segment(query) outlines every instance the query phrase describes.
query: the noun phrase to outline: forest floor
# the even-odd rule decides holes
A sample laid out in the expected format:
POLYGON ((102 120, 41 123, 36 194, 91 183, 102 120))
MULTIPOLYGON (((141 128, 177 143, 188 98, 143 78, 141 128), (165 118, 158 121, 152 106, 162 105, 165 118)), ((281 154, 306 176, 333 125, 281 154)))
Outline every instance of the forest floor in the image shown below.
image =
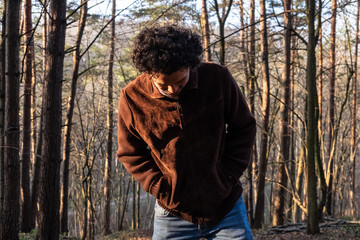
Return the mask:
MULTIPOLYGON (((356 224, 345 222, 340 223, 332 224, 321 224, 320 234, 314 235, 310 235, 306 234, 306 224, 291 224, 286 226, 276 227, 277 228, 271 227, 267 229, 257 230, 253 230, 254 240, 360 240, 360 224, 356 224)), ((96 240, 151 240, 152 231, 148 230, 130 230, 115 233, 105 237, 95 237, 96 240)), ((35 240, 35 234, 34 232, 30 234, 20 234, 20 240, 35 240)), ((62 240, 79 240, 79 238, 62 236, 59 238, 62 240)))
MULTIPOLYGON (((257 230, 253 231, 254 240, 309 240, 307 239, 316 240, 360 240, 360 225, 356 226, 357 225, 342 225, 337 227, 325 227, 321 228, 321 233, 316 235, 308 235, 304 229, 298 231, 283 233, 279 232, 275 232, 271 229, 265 230, 257 230)), ((147 240, 151 240, 151 231, 147 230, 140 230, 136 231, 130 231, 118 232, 106 237, 101 238, 100 240, 147 240)))

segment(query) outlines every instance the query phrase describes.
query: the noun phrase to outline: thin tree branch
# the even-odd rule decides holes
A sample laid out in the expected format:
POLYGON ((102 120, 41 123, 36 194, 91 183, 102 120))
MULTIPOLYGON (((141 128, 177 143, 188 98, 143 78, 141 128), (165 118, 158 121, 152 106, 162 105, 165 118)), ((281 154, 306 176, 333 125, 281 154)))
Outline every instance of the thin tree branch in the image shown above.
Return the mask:
POLYGON ((129 8, 137 2, 140 0, 135 0, 134 2, 129 5, 125 8, 119 11, 115 16, 111 18, 99 32, 88 46, 84 51, 84 52, 80 54, 80 58, 82 58, 82 57, 92 46, 100 36, 102 33, 112 21, 114 21, 117 16, 118 16, 123 12, 129 8))

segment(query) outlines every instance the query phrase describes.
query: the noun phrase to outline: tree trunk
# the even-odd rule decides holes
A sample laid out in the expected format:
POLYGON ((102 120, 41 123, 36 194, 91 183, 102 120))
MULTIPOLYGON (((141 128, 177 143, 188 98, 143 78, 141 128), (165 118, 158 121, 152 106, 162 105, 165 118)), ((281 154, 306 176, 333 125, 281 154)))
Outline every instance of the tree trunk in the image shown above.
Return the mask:
MULTIPOLYGON (((122 175, 123 171, 122 172, 123 165, 120 166, 115 168, 116 170, 116 178, 118 179, 117 188, 117 201, 116 220, 116 229, 117 231, 121 231, 120 227, 122 203, 121 202, 123 194, 123 173, 122 175)), ((117 165, 119 165, 119 163, 120 162, 116 161, 117 165)))
POLYGON ((308 211, 307 232, 310 234, 314 234, 319 233, 319 224, 317 202, 316 184, 315 161, 315 139, 316 135, 315 133, 317 125, 315 117, 315 106, 316 100, 314 99, 316 96, 316 76, 315 37, 315 29, 314 25, 315 11, 315 0, 306 0, 307 12, 308 33, 307 54, 307 67, 306 78, 307 100, 307 113, 306 117, 307 123, 307 143, 306 141, 307 149, 307 177, 308 211))
POLYGON ((284 53, 284 59, 282 75, 282 105, 280 129, 280 136, 281 140, 280 149, 280 155, 277 178, 280 182, 281 186, 277 184, 275 189, 276 197, 274 205, 275 209, 275 213, 273 219, 273 225, 283 225, 285 216, 284 215, 286 195, 286 190, 283 188, 287 186, 287 179, 286 170, 289 160, 290 139, 289 126, 289 117, 290 95, 290 81, 291 53, 290 49, 291 43, 291 30, 292 26, 291 19, 291 0, 283 0, 284 10, 284 24, 285 26, 283 43, 284 53))
MULTIPOLYGON (((323 32, 322 25, 322 18, 321 20, 322 12, 322 0, 320 0, 319 3, 319 8, 318 21, 319 27, 318 25, 319 33, 319 38, 318 42, 319 48, 318 47, 319 54, 318 67, 319 71, 318 78, 318 110, 319 114, 318 124, 319 140, 321 145, 321 149, 323 149, 323 101, 323 53, 322 34, 322 30, 323 32)), ((321 154, 321 158, 324 159, 324 154, 321 154)))
POLYGON ((122 230, 123 228, 123 224, 126 211, 128 200, 129 193, 130 189, 131 181, 132 183, 132 179, 131 177, 128 181, 128 182, 125 195, 124 198, 124 205, 121 216, 120 222, 118 228, 118 229, 122 230))
POLYGON ((5 2, 6 20, 6 26, 5 51, 6 92, 5 109, 5 127, 4 131, 5 139, 5 156, 4 160, 5 184, 4 203, 2 216, 1 220, 0 239, 8 239, 15 240, 19 239, 18 232, 19 234, 19 212, 20 206, 19 202, 20 190, 19 141, 19 90, 20 86, 19 75, 19 43, 20 39, 19 32, 19 20, 20 0, 13 0, 5 2))
POLYGON ((329 91, 330 89, 329 96, 329 132, 328 151, 328 155, 329 167, 327 176, 328 182, 327 181, 328 189, 328 193, 326 205, 326 210, 328 215, 332 215, 332 210, 333 188, 333 178, 334 170, 333 172, 334 164, 335 159, 332 153, 332 148, 334 139, 335 113, 335 50, 336 30, 337 0, 332 0, 332 16, 331 23, 330 46, 330 86, 329 91))
POLYGON ((241 54, 241 64, 244 72, 245 80, 246 78, 247 94, 245 95, 250 95, 248 87, 249 87, 249 81, 250 81, 248 69, 248 50, 246 46, 245 41, 247 39, 246 35, 244 19, 244 9, 243 0, 241 0, 239 1, 240 13, 240 22, 241 26, 240 27, 241 29, 240 34, 241 54))
POLYGON ((350 176, 351 176, 350 197, 349 201, 350 201, 351 214, 354 218, 356 215, 357 206, 355 201, 356 191, 356 154, 356 121, 357 113, 356 115, 357 105, 356 101, 357 93, 357 64, 358 54, 359 32, 359 24, 360 18, 359 20, 360 8, 360 1, 358 1, 357 11, 356 30, 355 46, 354 63, 354 67, 353 65, 354 72, 352 86, 352 113, 351 134, 352 132, 351 139, 351 145, 350 164, 351 172, 350 176))
POLYGON ((131 228, 132 230, 136 229, 136 200, 135 202, 136 194, 136 182, 134 178, 132 176, 132 215, 131 228))
MULTIPOLYGON (((35 153, 35 158, 33 179, 32 183, 31 202, 31 228, 34 229, 36 224, 35 223, 38 212, 38 206, 37 208, 38 202, 39 188, 41 169, 41 165, 42 159, 41 157, 42 153, 42 149, 43 117, 43 112, 44 114, 43 108, 44 96, 42 96, 41 105, 40 119, 39 134, 37 141, 35 153)), ((43 80, 46 76, 46 52, 47 30, 47 18, 46 9, 43 9, 43 49, 42 53, 43 61, 43 80)), ((44 1, 44 6, 47 6, 47 1, 44 1)))
MULTIPOLYGON (((250 20, 250 31, 249 54, 249 69, 250 73, 249 80, 247 80, 247 87, 249 94, 250 104, 249 109, 255 117, 255 83, 256 79, 255 70, 255 33, 255 0, 250 0, 250 12, 249 16, 250 20)), ((256 169, 255 169, 257 161, 257 155, 256 144, 254 144, 250 163, 246 174, 248 189, 244 194, 244 201, 246 205, 248 212, 248 218, 252 226, 253 219, 253 183, 252 178, 254 173, 256 169)))
POLYGON ((115 21, 116 1, 114 0, 112 2, 112 18, 111 27, 110 50, 108 72, 108 95, 107 118, 107 153, 105 162, 104 177, 104 200, 103 231, 102 235, 107 235, 111 234, 110 228, 111 198, 111 191, 112 171, 113 133, 114 124, 113 123, 113 111, 114 107, 113 102, 113 68, 115 49, 115 21))
POLYGON ((260 7, 261 15, 260 19, 261 25, 261 42, 262 64, 262 83, 263 89, 262 98, 262 117, 263 127, 261 135, 261 149, 259 162, 258 183, 258 188, 256 206, 254 228, 261 228, 264 223, 265 191, 265 179, 267 167, 268 155, 268 142, 269 122, 270 100, 270 77, 269 73, 268 50, 267 32, 266 13, 266 5, 265 0, 261 0, 260 3, 260 7))
POLYGON ((22 212, 21 217, 21 231, 27 233, 31 231, 31 215, 30 180, 30 176, 29 172, 30 168, 31 132, 31 102, 32 80, 32 66, 33 44, 31 44, 32 40, 32 5, 31 0, 25 0, 24 3, 25 39, 25 43, 24 48, 25 55, 24 72, 25 73, 24 90, 23 121, 23 146, 21 168, 22 166, 21 182, 22 200, 22 204, 21 208, 22 212))
POLYGON ((141 228, 140 227, 141 219, 140 220, 141 208, 140 204, 141 196, 141 186, 139 182, 137 184, 137 221, 136 226, 137 224, 137 229, 141 228))
POLYGON ((37 208, 39 192, 39 186, 41 170, 41 164, 42 160, 41 156, 42 150, 42 139, 43 139, 42 135, 43 129, 42 127, 43 123, 42 124, 43 118, 43 109, 41 109, 41 113, 39 131, 39 135, 36 150, 36 154, 34 168, 33 180, 32 185, 31 206, 31 229, 34 229, 36 224, 35 223, 36 217, 38 213, 38 208, 37 208))
POLYGON ((42 157, 43 162, 41 166, 41 176, 39 193, 40 199, 39 222, 38 239, 51 240, 59 238, 59 216, 60 194, 59 180, 60 176, 61 150, 61 146, 62 92, 63 70, 64 51, 66 24, 66 0, 51 0, 49 11, 49 29, 46 60, 47 64, 46 71, 46 76, 44 80, 44 99, 43 134, 42 157))
MULTIPOLYGON (((291 36, 291 58, 290 62, 291 66, 290 71, 290 103, 291 109, 289 113, 290 138, 290 150, 289 154, 290 166, 290 181, 295 184, 296 178, 295 180, 296 172, 295 174, 296 166, 296 157, 295 153, 296 143, 296 137, 294 129, 296 129, 295 123, 294 118, 295 120, 295 100, 294 102, 295 96, 294 97, 295 90, 295 85, 294 87, 295 81, 295 69, 294 64, 296 53, 296 36, 291 36)), ((288 213, 288 218, 291 219, 294 217, 292 215, 293 211, 291 211, 296 205, 292 198, 289 198, 288 201, 289 210, 288 213)), ((293 15, 292 17, 293 23, 292 21, 294 31, 296 31, 296 17, 295 19, 293 15)), ((295 191, 297 191, 296 188, 295 191)))
MULTIPOLYGON (((6 24, 5 26, 6 11, 3 11, 2 19, 1 46, 1 79, 0 90, 1 88, 0 95, 0 146, 4 146, 5 136, 4 138, 5 116, 5 80, 5 34, 6 24)), ((0 148, 0 219, 2 219, 3 208, 4 202, 5 185, 5 181, 4 174, 5 176, 4 167, 5 167, 4 162, 4 148, 0 148)), ((3 4, 4 9, 5 7, 5 0, 2 1, 3 4)), ((0 227, 1 225, 1 220, 0 222, 0 227)))
MULTIPOLYGON (((295 183, 295 190, 300 198, 301 199, 302 194, 303 190, 304 174, 304 164, 306 156, 305 157, 306 148, 305 144, 302 144, 300 150, 300 154, 299 158, 297 171, 295 183)), ((296 223, 301 222, 300 207, 295 203, 294 202, 293 215, 293 221, 296 222, 296 223)), ((301 136, 302 139, 306 138, 305 137, 305 126, 303 126, 301 136)))
POLYGON ((228 5, 226 2, 228 2, 224 0, 222 4, 222 13, 220 17, 220 12, 219 5, 217 0, 214 0, 214 5, 219 24, 220 45, 220 55, 219 62, 221 65, 225 65, 225 23, 228 16, 230 12, 233 1, 234 0, 229 0, 229 1, 228 5), (227 5, 227 10, 226 8, 227 5))
POLYGON ((204 45, 205 57, 205 61, 210 62, 212 61, 211 57, 210 40, 210 32, 208 18, 207 6, 207 2, 206 0, 202 0, 202 7, 201 20, 201 24, 203 36, 204 45))
POLYGON ((69 168, 71 145, 71 134, 72 120, 74 108, 74 104, 76 93, 77 82, 79 75, 78 73, 81 59, 80 52, 80 47, 82 38, 86 23, 87 13, 88 8, 87 6, 87 2, 84 3, 83 0, 80 3, 82 6, 78 28, 77 38, 75 44, 75 50, 73 54, 73 71, 72 75, 71 90, 67 110, 66 120, 65 120, 63 158, 64 162, 63 169, 63 182, 61 190, 61 198, 60 211, 61 221, 60 219, 61 231, 63 233, 68 233, 68 196, 69 174, 69 168))

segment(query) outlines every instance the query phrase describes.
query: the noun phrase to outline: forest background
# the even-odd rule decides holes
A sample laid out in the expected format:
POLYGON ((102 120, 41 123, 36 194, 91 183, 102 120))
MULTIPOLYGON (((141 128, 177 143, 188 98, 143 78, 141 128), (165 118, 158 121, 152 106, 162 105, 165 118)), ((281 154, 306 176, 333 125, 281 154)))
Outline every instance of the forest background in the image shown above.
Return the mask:
POLYGON ((204 61, 212 61, 228 67, 242 90, 257 121, 258 131, 250 166, 242 179, 249 220, 253 229, 307 221, 307 233, 319 233, 319 224, 326 217, 353 219, 359 218, 359 132, 357 65, 358 58, 360 1, 350 0, 299 1, 295 0, 250 1, 236 0, 136 0, 132 1, 58 0, 3 0, 0 5, 1 23, 1 42, 0 129, 1 133, 0 164, 0 239, 19 239, 19 232, 35 231, 39 239, 59 239, 59 233, 90 239, 124 229, 152 229, 154 198, 145 193, 116 159, 116 138, 117 102, 121 89, 139 74, 132 64, 130 57, 133 37, 144 27, 174 24, 190 28, 202 36, 204 47, 204 61))

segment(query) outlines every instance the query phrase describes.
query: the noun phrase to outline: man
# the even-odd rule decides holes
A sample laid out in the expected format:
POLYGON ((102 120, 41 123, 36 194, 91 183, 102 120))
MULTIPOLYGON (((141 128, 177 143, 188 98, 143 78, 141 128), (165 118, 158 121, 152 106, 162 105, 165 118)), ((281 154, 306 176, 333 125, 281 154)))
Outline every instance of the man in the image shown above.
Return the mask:
POLYGON ((167 26, 156 28, 145 28, 135 38, 132 58, 136 68, 143 73, 122 90, 119 102, 118 137, 118 158, 145 190, 153 195, 156 199, 153 239, 252 239, 244 203, 241 197, 242 189, 239 179, 248 165, 256 130, 255 121, 235 81, 226 67, 211 63, 201 63, 202 50, 200 37, 189 30, 175 26, 167 26))

